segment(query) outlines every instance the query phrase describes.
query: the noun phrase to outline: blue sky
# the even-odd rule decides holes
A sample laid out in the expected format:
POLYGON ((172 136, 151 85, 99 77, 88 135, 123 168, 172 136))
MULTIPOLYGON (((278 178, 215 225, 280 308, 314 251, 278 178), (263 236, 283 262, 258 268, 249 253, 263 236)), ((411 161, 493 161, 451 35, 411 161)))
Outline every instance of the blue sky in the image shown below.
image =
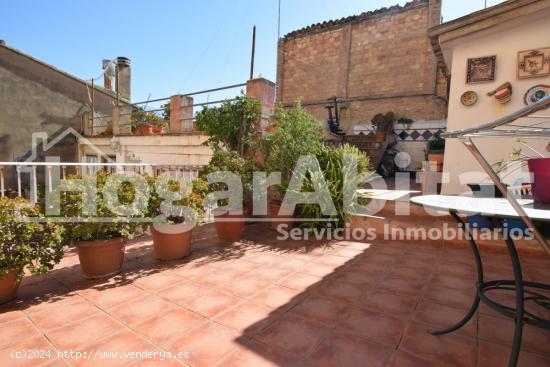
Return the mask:
MULTIPOLYGON (((5 0, 0 3, 0 37, 11 46, 84 79, 95 77, 101 73, 101 59, 122 56, 130 57, 132 64, 132 101, 152 99, 243 82, 248 78, 249 70, 252 25, 257 24, 257 34, 255 76, 260 75, 275 81, 278 0, 238 0, 168 1, 117 0, 81 1, 70 0, 48 1, 25 1, 5 0)), ((281 15, 281 35, 316 22, 352 15, 406 1, 390 0, 282 0, 281 15)), ((443 18, 447 21, 483 8, 485 0, 443 0, 443 18)), ((488 0, 488 7, 503 1, 488 0)), ((209 100, 217 99, 221 95, 208 95, 209 100)))

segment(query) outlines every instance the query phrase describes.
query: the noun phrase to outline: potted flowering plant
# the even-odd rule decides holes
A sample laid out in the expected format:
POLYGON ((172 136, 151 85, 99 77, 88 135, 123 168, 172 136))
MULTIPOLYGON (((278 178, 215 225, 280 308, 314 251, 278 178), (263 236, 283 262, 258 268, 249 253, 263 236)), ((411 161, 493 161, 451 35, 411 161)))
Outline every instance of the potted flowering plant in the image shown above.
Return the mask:
POLYGON ((177 181, 166 175, 162 175, 155 179, 151 175, 147 177, 151 193, 148 206, 148 213, 153 218, 150 230, 152 235, 155 254, 157 259, 166 261, 175 260, 188 256, 191 250, 191 240, 192 230, 204 213, 202 196, 196 192, 206 191, 207 183, 200 179, 196 179, 192 183, 177 181))
POLYGON ((140 176, 127 176, 120 174, 108 174, 100 170, 95 176, 71 177, 79 180, 71 180, 65 184, 64 191, 60 195, 60 207, 62 215, 69 219, 65 225, 66 233, 66 240, 71 242, 77 248, 83 277, 90 279, 107 277, 119 273, 122 268, 126 240, 132 237, 139 229, 144 227, 143 217, 147 214, 149 187, 145 179, 140 176))
POLYGON ((63 255, 63 243, 62 239, 63 227, 54 223, 48 223, 33 220, 44 218, 39 213, 37 207, 20 198, 14 199, 0 198, 0 304, 8 301, 14 298, 25 269, 34 274, 42 274, 52 269, 55 264, 59 263, 63 255), (33 221, 27 220, 30 216, 33 221))

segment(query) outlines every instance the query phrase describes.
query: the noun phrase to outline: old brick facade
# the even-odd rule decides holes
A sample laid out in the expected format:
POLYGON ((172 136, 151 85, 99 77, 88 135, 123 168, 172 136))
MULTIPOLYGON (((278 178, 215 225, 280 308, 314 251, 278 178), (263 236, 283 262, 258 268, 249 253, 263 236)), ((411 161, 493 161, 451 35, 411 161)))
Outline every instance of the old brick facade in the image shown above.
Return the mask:
POLYGON ((405 117, 417 120, 432 120, 445 118, 446 108, 446 81, 436 62, 427 33, 428 28, 440 22, 441 0, 416 0, 401 6, 394 6, 338 20, 315 25, 289 33, 279 41, 277 73, 277 102, 289 105, 299 99, 305 108, 322 122, 327 120, 326 106, 328 97, 337 96, 342 100, 344 107, 340 110, 343 127, 348 134, 352 134, 353 124, 369 122, 376 113, 392 111, 399 117, 405 117))

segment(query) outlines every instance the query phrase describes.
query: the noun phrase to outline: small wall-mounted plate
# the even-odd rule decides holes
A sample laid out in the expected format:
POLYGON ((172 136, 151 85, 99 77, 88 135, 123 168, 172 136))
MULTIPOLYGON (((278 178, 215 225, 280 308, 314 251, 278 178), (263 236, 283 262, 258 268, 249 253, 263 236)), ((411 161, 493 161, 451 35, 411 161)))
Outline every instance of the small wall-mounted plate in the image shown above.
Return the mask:
POLYGON ((463 93, 460 98, 461 103, 465 106, 470 106, 474 105, 477 101, 478 100, 478 96, 476 92, 472 91, 467 91, 463 93))
POLYGON ((550 85, 539 84, 532 87, 527 90, 524 96, 524 101, 526 105, 529 105, 535 103, 541 99, 549 95, 550 95, 550 85))

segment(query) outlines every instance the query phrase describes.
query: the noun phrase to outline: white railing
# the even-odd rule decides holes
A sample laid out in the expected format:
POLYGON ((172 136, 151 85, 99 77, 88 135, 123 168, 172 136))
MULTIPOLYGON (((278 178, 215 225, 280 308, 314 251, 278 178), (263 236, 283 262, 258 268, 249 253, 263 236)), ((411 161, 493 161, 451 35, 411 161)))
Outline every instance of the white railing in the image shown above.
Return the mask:
POLYGON ((0 162, 0 197, 5 197, 7 190, 5 176, 5 167, 15 167, 15 171, 17 191, 18 196, 23 196, 24 189, 23 179, 24 175, 29 174, 29 199, 32 203, 36 203, 38 199, 38 176, 37 171, 38 167, 44 167, 44 182, 48 184, 45 186, 52 190, 52 183, 55 177, 59 178, 66 179, 68 174, 68 169, 72 169, 76 174, 87 175, 95 172, 100 169, 110 172, 119 172, 123 173, 131 172, 141 174, 147 173, 155 177, 161 174, 168 173, 174 178, 178 180, 192 180, 198 177, 198 173, 202 167, 198 165, 151 164, 141 163, 75 163, 52 161, 45 162, 0 162))

